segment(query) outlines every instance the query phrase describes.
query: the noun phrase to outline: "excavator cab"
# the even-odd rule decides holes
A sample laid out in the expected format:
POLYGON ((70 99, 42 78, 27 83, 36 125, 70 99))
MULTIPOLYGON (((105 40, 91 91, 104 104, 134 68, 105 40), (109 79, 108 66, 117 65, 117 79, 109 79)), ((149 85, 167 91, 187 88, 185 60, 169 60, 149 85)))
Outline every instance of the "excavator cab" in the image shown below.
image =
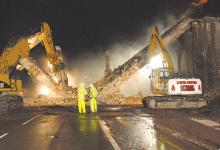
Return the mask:
POLYGON ((170 72, 168 68, 166 67, 162 67, 160 68, 152 69, 150 77, 151 90, 153 94, 158 95, 166 95, 167 93, 167 83, 169 79, 171 73, 170 72))

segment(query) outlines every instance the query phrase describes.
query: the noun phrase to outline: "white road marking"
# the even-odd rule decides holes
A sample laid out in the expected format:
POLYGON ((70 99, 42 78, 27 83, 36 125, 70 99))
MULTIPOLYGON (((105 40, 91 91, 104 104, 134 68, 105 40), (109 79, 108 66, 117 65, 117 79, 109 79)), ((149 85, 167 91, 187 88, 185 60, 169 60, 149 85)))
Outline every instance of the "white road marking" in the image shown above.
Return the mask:
POLYGON ((6 136, 8 135, 8 133, 4 133, 4 134, 0 136, 0 140, 1 139, 6 136))
POLYGON ((199 123, 207 126, 215 129, 216 130, 220 131, 220 124, 211 120, 205 119, 201 119, 191 118, 191 120, 192 120, 199 123))
POLYGON ((22 122, 22 126, 26 125, 27 124, 38 117, 40 116, 38 115, 37 115, 33 117, 27 121, 23 123, 22 122))
POLYGON ((115 150, 121 150, 121 149, 112 136, 110 132, 108 127, 106 125, 105 121, 102 121, 98 118, 100 124, 103 131, 108 139, 112 145, 114 149, 115 150))

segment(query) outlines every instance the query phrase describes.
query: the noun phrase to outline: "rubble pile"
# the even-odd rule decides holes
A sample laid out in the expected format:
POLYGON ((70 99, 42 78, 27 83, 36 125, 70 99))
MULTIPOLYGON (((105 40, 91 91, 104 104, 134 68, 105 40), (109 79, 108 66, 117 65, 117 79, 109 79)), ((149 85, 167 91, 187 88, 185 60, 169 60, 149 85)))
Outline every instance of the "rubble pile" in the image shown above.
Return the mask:
POLYGON ((143 98, 134 96, 130 97, 126 97, 118 95, 110 94, 103 99, 104 100, 106 104, 111 105, 141 105, 142 103, 142 99, 143 98))
POLYGON ((29 57, 27 58, 23 58, 19 60, 19 63, 27 70, 28 70, 30 76, 31 76, 35 79, 37 79, 40 83, 44 84, 47 83, 47 85, 46 86, 54 91, 59 95, 65 98, 70 98, 74 96, 74 89, 68 86, 61 84, 59 84, 53 80, 53 78, 45 71, 41 68, 33 58, 29 57))
POLYGON ((100 99, 99 100, 100 103, 102 103, 110 105, 138 105, 142 104, 143 95, 140 92, 137 96, 133 96, 127 97, 125 95, 121 94, 119 90, 118 90, 114 92, 105 96, 100 99))
POLYGON ((67 99, 55 97, 56 98, 42 97, 41 98, 35 97, 25 97, 24 100, 24 106, 27 107, 42 106, 66 106, 75 105, 77 104, 77 100, 75 99, 67 99))
MULTIPOLYGON (((24 100, 24 107, 33 107, 38 106, 36 107, 47 106, 70 106, 77 105, 77 99, 72 99, 56 98, 58 97, 53 98, 41 97, 42 98, 32 97, 25 97, 24 100)), ((112 93, 114 94, 110 94, 104 97, 103 97, 101 101, 98 101, 98 105, 107 105, 105 104, 112 105, 140 105, 142 102, 142 97, 138 95, 136 96, 126 97, 123 95, 119 93, 112 93)), ((88 99, 86 101, 86 105, 90 105, 90 103, 88 99)))

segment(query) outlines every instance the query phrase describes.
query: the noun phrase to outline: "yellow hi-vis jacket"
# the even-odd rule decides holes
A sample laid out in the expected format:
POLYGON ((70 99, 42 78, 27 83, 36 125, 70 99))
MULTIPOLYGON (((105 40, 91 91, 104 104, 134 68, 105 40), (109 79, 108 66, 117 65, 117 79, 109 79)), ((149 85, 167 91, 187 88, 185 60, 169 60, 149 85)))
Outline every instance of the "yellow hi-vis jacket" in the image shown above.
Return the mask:
POLYGON ((98 92, 96 88, 93 86, 90 88, 89 94, 89 98, 92 99, 97 97, 98 96, 98 92))
POLYGON ((85 96, 87 95, 87 91, 84 86, 83 84, 80 84, 78 88, 77 87, 77 92, 78 100, 85 100, 85 96))

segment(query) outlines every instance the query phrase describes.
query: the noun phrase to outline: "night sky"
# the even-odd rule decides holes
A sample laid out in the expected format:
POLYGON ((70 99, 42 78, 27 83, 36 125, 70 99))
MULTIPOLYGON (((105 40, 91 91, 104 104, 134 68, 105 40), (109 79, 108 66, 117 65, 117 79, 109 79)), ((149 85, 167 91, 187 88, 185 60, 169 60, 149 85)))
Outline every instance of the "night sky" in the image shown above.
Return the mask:
MULTIPOLYGON (((0 0, 0 16, 1 20, 0 29, 0 47, 3 48, 11 37, 17 35, 27 33, 30 28, 34 28, 44 21, 48 22, 53 30, 53 34, 55 42, 63 47, 64 53, 73 56, 80 55, 83 48, 94 48, 99 46, 99 45, 108 47, 113 42, 119 40, 135 38, 141 30, 146 27, 145 25, 149 24, 153 21, 159 19, 164 19, 165 14, 173 14, 178 16, 189 4, 191 0, 4 0, 0 0)), ((220 4, 219 0, 210 0, 209 4, 206 7, 204 13, 216 14, 220 14, 220 4)))
MULTIPOLYGON (((0 27, 0 48, 3 49, 11 37, 27 33, 30 29, 39 26, 41 22, 47 21, 53 30, 53 36, 55 44, 60 45, 63 50, 64 56, 67 62, 74 63, 74 60, 79 60, 79 57, 83 61, 86 56, 86 52, 93 54, 103 53, 106 48, 111 49, 113 43, 121 41, 135 41, 144 29, 151 25, 159 20, 166 20, 167 15, 172 15, 176 17, 183 13, 191 2, 190 0, 0 0, 0 16, 1 20, 0 27)), ((204 7, 204 15, 214 15, 216 16, 220 14, 220 0, 210 0, 209 4, 204 7)))

